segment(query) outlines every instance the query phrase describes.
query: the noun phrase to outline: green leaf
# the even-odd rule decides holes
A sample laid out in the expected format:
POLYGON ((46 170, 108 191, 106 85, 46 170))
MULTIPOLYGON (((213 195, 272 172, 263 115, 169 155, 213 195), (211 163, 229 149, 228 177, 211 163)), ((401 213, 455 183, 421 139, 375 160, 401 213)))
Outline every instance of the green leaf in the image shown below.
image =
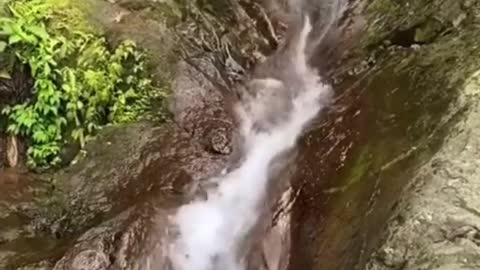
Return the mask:
POLYGON ((67 120, 63 117, 60 117, 55 120, 56 124, 58 127, 65 126, 67 124, 67 120))
POLYGON ((35 131, 33 135, 33 139, 37 142, 42 143, 44 143, 48 141, 48 136, 43 131, 39 130, 38 130, 36 131, 35 131))
POLYGON ((15 44, 21 41, 23 39, 20 36, 16 35, 11 35, 9 38, 8 44, 9 43, 11 45, 15 44))
MULTIPOLYGON (((65 140, 64 136, 70 135, 83 146, 88 138, 101 128, 104 123, 112 123, 134 121, 147 110, 150 96, 160 97, 164 92, 154 93, 157 89, 153 87, 146 74, 145 54, 136 48, 135 42, 129 40, 122 43, 112 51, 107 45, 105 38, 81 31, 75 30, 69 32, 69 22, 61 19, 60 23, 54 23, 52 28, 45 28, 51 16, 62 16, 62 12, 53 14, 51 5, 44 4, 44 0, 30 0, 26 1, 13 1, 11 6, 13 16, 7 19, 0 18, 0 34, 5 35, 5 41, 0 40, 0 52, 11 50, 13 55, 22 63, 29 66, 34 80, 33 98, 29 101, 12 107, 3 108, 2 112, 8 119, 8 132, 23 135, 31 142, 27 152, 27 162, 33 166, 47 167, 57 162, 61 144, 65 140), (73 131, 65 132, 72 127, 73 131), (16 45, 9 48, 9 44, 16 45)), ((9 73, 0 70, 0 77, 7 77, 9 73)))
POLYGON ((49 35, 45 29, 44 27, 35 25, 29 25, 25 27, 25 31, 26 30, 31 33, 42 39, 46 40, 49 39, 49 35))

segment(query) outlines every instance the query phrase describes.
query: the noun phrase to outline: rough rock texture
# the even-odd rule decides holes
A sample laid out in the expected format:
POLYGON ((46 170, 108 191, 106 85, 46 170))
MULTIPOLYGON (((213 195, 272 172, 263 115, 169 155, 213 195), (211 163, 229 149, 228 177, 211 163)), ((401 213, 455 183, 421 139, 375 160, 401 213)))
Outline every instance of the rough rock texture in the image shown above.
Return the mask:
MULTIPOLYGON (((329 35, 327 49, 313 61, 335 86, 336 98, 333 106, 318 119, 303 136, 292 177, 294 185, 286 192, 278 210, 273 202, 263 221, 265 225, 251 254, 251 269, 295 269, 363 269, 379 242, 386 223, 395 208, 402 209, 398 201, 419 167, 437 151, 450 127, 469 104, 462 94, 466 80, 478 69, 480 53, 474 45, 478 34, 478 2, 466 0, 458 2, 447 0, 423 1, 350 1, 351 8, 338 31, 329 35), (325 56, 343 56, 340 62, 330 61, 325 65, 325 56), (366 35, 358 43, 359 33, 366 35)), ((227 143, 231 124, 224 120, 227 113, 218 107, 224 104, 222 96, 205 75, 185 62, 179 65, 172 106, 177 124, 170 123, 160 127, 141 123, 129 126, 109 128, 87 149, 87 156, 55 177, 54 189, 47 184, 36 196, 40 201, 27 200, 14 205, 10 197, 0 199, 7 203, 0 217, 0 225, 9 228, 0 235, 0 269, 134 269, 159 238, 167 215, 187 199, 188 184, 209 176, 221 169, 231 146, 227 143)), ((432 179, 413 201, 415 205, 398 219, 405 227, 391 228, 391 239, 377 257, 383 262, 371 262, 372 269, 395 269, 406 265, 414 269, 436 269, 428 264, 444 263, 443 270, 463 263, 474 269, 477 235, 474 181, 468 180, 476 171, 474 162, 475 140, 467 141, 468 150, 451 152, 461 140, 453 138, 433 164, 436 169, 425 169, 421 179, 432 179), (415 248, 413 252, 405 252, 406 243, 415 248), (451 157, 455 166, 445 167, 451 157)), ((95 18, 114 36, 115 30, 142 40, 151 51, 166 45, 159 55, 173 55, 172 44, 159 45, 161 37, 148 39, 148 34, 158 35, 162 29, 149 11, 150 6, 129 6, 133 1, 121 1, 121 7, 103 1, 95 18), (125 27, 132 24, 133 31, 125 27)), ((194 31, 198 50, 216 51, 225 48, 215 31, 196 32, 193 22, 194 31)), ((217 76, 210 62, 202 58, 193 61, 212 78, 217 76)), ((242 33, 249 33, 256 25, 242 24, 242 33)), ((475 118, 468 118, 468 127, 475 128, 475 118)), ((247 46, 243 53, 256 51, 247 46)))
MULTIPOLYGON (((108 220, 126 209, 147 199, 149 194, 155 194, 159 198, 165 198, 170 195, 187 195, 185 185, 194 181, 198 181, 219 172, 223 163, 222 158, 215 157, 202 150, 201 146, 192 142, 188 135, 172 125, 163 125, 159 127, 140 123, 129 126, 109 128, 96 140, 87 146, 87 156, 74 165, 54 176, 57 183, 54 190, 43 195, 37 194, 38 202, 15 202, 8 198, 3 202, 14 208, 9 216, 25 216, 17 222, 23 223, 34 231, 41 232, 53 241, 49 248, 45 248, 45 254, 62 248, 61 241, 69 239, 104 220, 108 220), (55 236, 60 238, 55 241, 55 236), (122 148, 118 149, 119 144, 122 148)), ((22 256, 27 263, 31 258, 28 254, 38 246, 33 243, 26 246, 22 256)), ((13 238, 0 245, 0 247, 18 246, 24 238, 13 238)), ((19 264, 14 253, 2 260, 1 264, 19 264)), ((32 241, 43 234, 26 236, 32 241)), ((181 202, 181 197, 175 201, 181 202)))
MULTIPOLYGON (((390 1, 360 1, 361 5, 348 14, 357 14, 365 20, 362 38, 333 71, 334 87, 338 94, 333 108, 323 120, 314 124, 301 142, 298 173, 294 178, 295 186, 301 190, 292 211, 292 240, 290 269, 363 269, 379 243, 386 223, 402 193, 421 164, 429 160, 438 149, 453 123, 457 121, 468 105, 461 95, 465 83, 478 68, 479 50, 473 45, 478 34, 476 9, 469 9, 466 15, 469 20, 465 20, 459 25, 451 20, 464 13, 463 9, 452 9, 443 1, 410 1, 406 2, 390 1), (436 13, 446 27, 431 43, 418 43, 409 35, 417 31, 419 22, 423 22, 436 13)), ((349 31, 340 34, 341 40, 349 31)))
POLYGON ((94 27, 108 36, 111 43, 116 44, 125 39, 131 39, 148 51, 153 74, 156 80, 163 83, 168 82, 172 77, 174 73, 174 67, 177 57, 175 51, 178 40, 170 27, 168 27, 166 20, 162 14, 152 12, 150 9, 141 9, 137 11, 129 10, 110 1, 98 0, 87 0, 82 2, 72 1, 70 2, 77 5, 84 10, 89 21, 94 27))
MULTIPOLYGON (((197 119, 215 121, 219 115, 208 115, 208 108, 222 112, 222 98, 215 95, 214 89, 207 93, 200 91, 209 82, 204 78, 186 76, 183 72, 194 73, 194 66, 177 73, 182 81, 175 96, 176 104, 184 104, 179 112, 189 112, 192 119, 175 113, 180 125, 193 134, 182 133, 180 129, 163 125, 155 129, 158 133, 151 137, 160 142, 161 149, 155 148, 155 143, 149 142, 145 144, 154 156, 134 155, 135 150, 126 148, 124 152, 132 160, 152 162, 152 166, 138 166, 129 162, 128 166, 113 164, 110 173, 121 178, 126 184, 112 182, 112 177, 102 175, 95 179, 109 179, 108 182, 115 191, 111 193, 116 197, 120 196, 122 200, 105 197, 106 186, 94 187, 95 181, 84 183, 85 179, 80 182, 64 181, 79 191, 70 193, 81 198, 92 198, 92 194, 81 194, 86 190, 97 190, 99 199, 105 203, 106 211, 113 218, 91 229, 77 239, 74 247, 56 264, 54 269, 99 269, 136 269, 136 267, 144 267, 148 260, 154 260, 148 256, 160 255, 151 253, 154 247, 163 241, 168 216, 187 199, 192 185, 219 173, 226 159, 225 155, 215 156, 199 144, 195 143, 195 139, 201 142, 207 136, 197 137, 204 127, 213 131, 225 132, 223 128, 205 122, 197 123, 197 119), (111 208, 124 209, 129 205, 136 205, 115 218, 111 213, 111 208), (204 99, 197 98, 195 102, 187 102, 189 97, 202 95, 204 99), (218 102, 215 107, 209 103, 214 100, 218 102), (129 179, 123 177, 133 173, 133 177, 129 179), (132 168, 142 171, 140 176, 132 168), (123 205, 112 205, 112 202, 118 202, 123 205), (123 186, 124 194, 117 188, 123 186), (142 191, 142 200, 136 194, 140 195, 142 191), (126 171, 120 169, 125 167, 126 171)), ((97 204, 99 200, 95 199, 80 207, 86 210, 73 216, 82 218, 92 214, 91 208, 97 211, 102 208, 97 204)), ((130 128, 124 131, 133 133, 125 136, 114 132, 115 136, 121 136, 125 138, 134 138, 138 136, 145 136, 148 132, 130 128)), ((102 155, 109 152, 97 147, 95 152, 102 155)), ((225 115, 220 123, 229 125, 228 119, 225 115)), ((90 162, 97 162, 99 157, 89 157, 90 162)), ((90 167, 83 164, 79 168, 90 167)), ((68 197, 66 201, 76 201, 68 197)), ((93 168, 92 172, 98 171, 98 168, 93 168)), ((226 144, 231 144, 227 138, 226 144)), ((138 142, 143 140, 133 139, 138 142)), ((103 167, 102 172, 107 171, 103 167)), ((73 205, 73 209, 79 208, 73 205)))
POLYGON ((198 181, 215 173, 219 170, 220 158, 209 155, 193 142, 187 134, 181 131, 173 125, 166 124, 156 127, 149 124, 137 124, 126 127, 116 127, 106 131, 101 139, 95 141, 86 148, 87 157, 56 176, 57 186, 61 193, 69 194, 64 199, 74 218, 73 223, 85 224, 85 220, 94 220, 103 214, 125 209, 125 207, 131 205, 147 192, 162 189, 165 193, 174 192, 182 192, 182 185, 192 181, 198 181))
POLYGON ((143 203, 126 211, 112 219, 105 222, 91 229, 77 239, 75 244, 55 265, 54 270, 81 269, 149 269, 141 267, 142 263, 142 259, 145 255, 150 253, 153 246, 150 244, 156 241, 162 243, 160 238, 155 237, 157 228, 166 227, 167 217, 170 211, 166 211, 170 206, 164 203, 155 206, 150 203, 143 203))
POLYGON ((198 141, 202 142, 206 149, 219 154, 230 154, 233 148, 232 144, 233 120, 231 115, 226 112, 226 105, 224 96, 213 82, 221 83, 222 79, 211 61, 207 57, 200 59, 192 59, 193 66, 185 62, 179 62, 178 69, 173 88, 175 89, 170 105, 176 122, 188 132, 198 141))
MULTIPOLYGON (((74 161, 72 165, 51 177, 52 184, 47 184, 34 193, 34 201, 28 190, 16 190, 24 200, 19 201, 10 196, 0 198, 1 206, 0 226, 8 230, 0 234, 0 269, 24 269, 51 268, 59 258, 63 258, 55 265, 56 269, 91 269, 94 265, 127 269, 145 252, 132 256, 122 255, 123 251, 133 253, 149 242, 134 231, 150 230, 143 235, 150 237, 156 232, 148 225, 150 219, 159 214, 171 204, 177 206, 187 198, 192 184, 219 173, 231 148, 229 119, 219 106, 223 104, 217 90, 211 87, 209 81, 190 65, 183 65, 178 72, 178 95, 174 96, 176 105, 181 104, 181 109, 189 113, 190 118, 179 116, 180 111, 174 111, 179 124, 169 123, 158 126, 148 123, 141 123, 107 128, 100 133, 96 140, 88 143, 84 156, 74 161), (120 239, 131 237, 133 241, 125 243, 120 239), (198 98, 197 102, 191 103, 189 97, 198 98), (223 153, 217 156, 210 152, 223 153), (199 126, 198 120, 204 121, 199 126), (157 210, 153 211, 152 204, 157 210)), ((131 14, 127 25, 139 26, 144 32, 136 31, 136 27, 125 28, 114 18, 123 9, 107 3, 89 1, 84 7, 88 10, 95 4, 94 20, 105 26, 110 35, 120 38, 126 36, 131 37, 151 52, 166 44, 153 41, 147 37, 156 37, 167 34, 147 29, 160 30, 154 26, 160 24, 163 20, 145 19, 141 13, 131 14)), ((151 61, 163 70, 167 67, 164 57, 151 61)), ((18 178, 19 174, 12 174, 15 179, 0 183, 3 187, 18 178)), ((162 79, 169 78, 170 74, 162 73, 162 79)), ((215 67, 203 67, 207 70, 215 70, 215 67)))
POLYGON ((433 270, 468 269, 480 269, 480 202, 479 161, 477 156, 480 139, 480 122, 479 99, 480 87, 477 73, 466 83, 465 92, 472 101, 471 107, 466 114, 465 119, 458 124, 446 143, 430 162, 423 167, 415 178, 413 185, 396 207, 396 215, 391 220, 384 244, 374 256, 367 270, 393 270, 397 269, 412 270, 429 269, 433 270))

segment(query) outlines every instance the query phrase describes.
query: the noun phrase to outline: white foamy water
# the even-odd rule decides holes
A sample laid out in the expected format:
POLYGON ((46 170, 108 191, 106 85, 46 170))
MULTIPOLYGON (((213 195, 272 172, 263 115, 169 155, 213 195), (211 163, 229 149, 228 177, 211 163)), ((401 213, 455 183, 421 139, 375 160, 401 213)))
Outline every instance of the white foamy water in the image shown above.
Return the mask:
MULTIPOLYGON (((296 54, 294 63, 296 72, 303 81, 301 89, 289 89, 293 94, 292 107, 287 118, 270 130, 261 132, 254 129, 253 125, 262 115, 263 111, 251 108, 260 108, 268 105, 269 99, 260 99, 248 101, 253 104, 240 104, 237 110, 238 116, 242 120, 240 129, 241 135, 245 140, 245 158, 239 167, 214 179, 220 184, 215 188, 208 191, 208 200, 195 201, 180 208, 174 217, 174 221, 178 227, 180 236, 172 245, 171 258, 175 270, 244 270, 242 258, 239 258, 239 246, 257 222, 259 217, 259 206, 263 203, 269 178, 269 169, 273 159, 283 152, 295 147, 296 142, 302 131, 310 121, 318 114, 329 95, 330 89, 327 85, 322 84, 314 71, 307 66, 304 54, 306 36, 311 30, 311 25, 307 19, 302 31, 298 47, 301 53, 296 54)), ((265 78, 266 85, 272 82, 270 78, 265 78)))

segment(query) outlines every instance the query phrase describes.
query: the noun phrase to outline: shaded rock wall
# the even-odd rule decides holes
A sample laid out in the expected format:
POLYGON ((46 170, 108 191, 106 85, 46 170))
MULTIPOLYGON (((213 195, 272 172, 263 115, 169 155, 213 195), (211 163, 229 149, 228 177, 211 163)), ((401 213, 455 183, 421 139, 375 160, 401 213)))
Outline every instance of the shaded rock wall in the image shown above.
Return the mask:
MULTIPOLYGON (((349 1, 350 8, 342 22, 329 36, 316 58, 311 60, 335 87, 336 97, 334 105, 317 120, 301 139, 293 179, 293 207, 284 230, 278 230, 277 238, 290 239, 291 244, 282 245, 290 256, 289 269, 363 269, 370 255, 379 242, 388 219, 396 211, 397 202, 418 168, 437 151, 450 127, 463 113, 470 101, 461 94, 465 80, 476 70, 480 54, 472 44, 477 34, 475 9, 476 3, 465 1, 449 6, 450 1, 411 1, 407 4, 389 0, 363 1, 349 1)), ((256 26, 237 24, 225 48, 203 21, 202 27, 193 31, 195 37, 208 37, 187 42, 188 52, 209 51, 208 56, 195 58, 200 70, 184 61, 178 65, 172 108, 176 122, 159 126, 143 123, 106 129, 87 149, 87 156, 55 176, 54 189, 45 187, 34 203, 25 203, 8 213, 23 217, 14 225, 30 227, 32 233, 0 243, 1 261, 5 269, 31 264, 31 269, 64 269, 79 269, 84 266, 117 269, 131 269, 134 259, 140 256, 151 243, 144 241, 157 228, 150 218, 154 212, 163 220, 170 211, 188 199, 189 186, 219 171, 227 158, 229 137, 233 125, 225 108, 224 91, 232 82, 232 73, 226 75, 214 68, 233 59, 247 69, 253 61, 246 55, 259 55, 276 42, 269 31, 254 32, 242 47, 234 41, 256 26), (46 243, 48 248, 39 253, 37 248, 46 243), (256 48, 251 44, 263 44, 264 48, 256 48), (184 83, 179 79, 195 79, 184 83)), ((93 0, 89 2, 94 20, 106 29, 108 34, 115 37, 128 36, 137 40, 154 54, 158 51, 157 73, 162 80, 170 80, 175 72, 167 64, 177 52, 171 38, 169 31, 162 32, 169 22, 154 16, 155 7, 138 5, 122 1, 117 5, 93 0)), ((250 22, 247 7, 236 22, 250 22)), ((227 8, 239 8, 248 1, 240 1, 227 8)), ((209 21, 221 8, 207 12, 209 21)), ((221 23, 215 20, 214 25, 229 22, 225 17, 218 16, 221 23)), ((197 25, 194 20, 180 26, 197 25)))

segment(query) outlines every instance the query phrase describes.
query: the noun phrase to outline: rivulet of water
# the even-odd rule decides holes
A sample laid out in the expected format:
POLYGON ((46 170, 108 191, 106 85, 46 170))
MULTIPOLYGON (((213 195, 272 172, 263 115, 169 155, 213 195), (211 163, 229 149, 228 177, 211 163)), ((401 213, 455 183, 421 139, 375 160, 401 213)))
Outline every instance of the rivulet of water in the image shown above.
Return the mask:
POLYGON ((240 132, 243 142, 243 159, 239 166, 215 179, 217 186, 209 190, 207 199, 195 201, 180 208, 173 219, 179 231, 179 236, 171 246, 170 253, 173 268, 177 270, 244 270, 244 263, 240 249, 242 241, 257 223, 259 216, 259 207, 265 198, 269 177, 269 169, 274 158, 294 147, 298 138, 305 127, 319 112, 329 99, 330 87, 322 83, 321 79, 313 69, 308 66, 305 54, 307 39, 312 29, 310 21, 307 16, 302 22, 294 48, 282 61, 288 61, 289 82, 275 77, 253 78, 257 93, 248 97, 235 108, 240 121, 240 132), (259 125, 267 128, 258 128, 259 125))

